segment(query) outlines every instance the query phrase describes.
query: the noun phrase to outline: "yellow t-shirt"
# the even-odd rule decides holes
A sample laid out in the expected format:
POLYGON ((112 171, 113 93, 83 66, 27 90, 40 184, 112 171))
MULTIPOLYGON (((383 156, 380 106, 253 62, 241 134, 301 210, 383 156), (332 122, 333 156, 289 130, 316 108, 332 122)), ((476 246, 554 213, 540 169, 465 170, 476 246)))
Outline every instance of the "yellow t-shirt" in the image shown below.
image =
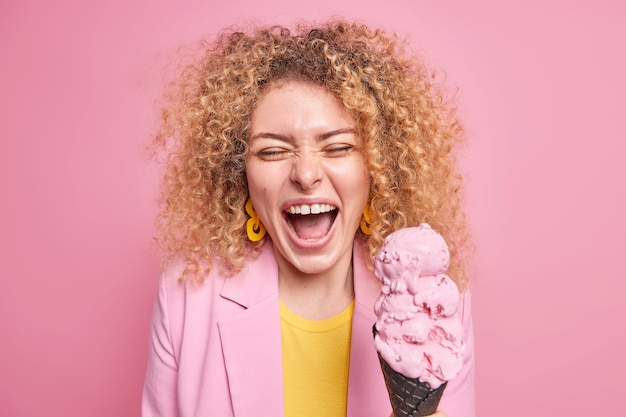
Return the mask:
POLYGON ((346 416, 347 404, 351 330, 354 303, 350 304, 346 309, 337 315, 325 320, 310 320, 300 317, 288 309, 281 301, 280 306, 284 387, 285 417, 324 417, 346 416))

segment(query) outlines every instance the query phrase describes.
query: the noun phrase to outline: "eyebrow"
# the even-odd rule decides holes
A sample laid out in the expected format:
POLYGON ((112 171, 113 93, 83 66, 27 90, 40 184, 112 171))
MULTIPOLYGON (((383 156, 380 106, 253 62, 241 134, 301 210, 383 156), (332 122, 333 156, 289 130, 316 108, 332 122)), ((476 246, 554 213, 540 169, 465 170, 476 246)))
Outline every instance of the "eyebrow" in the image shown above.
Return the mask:
MULTIPOLYGON (((317 141, 320 142, 328 139, 334 136, 343 134, 347 134, 351 133, 356 134, 356 129, 352 128, 342 128, 322 133, 317 136, 317 141)), ((283 135, 274 133, 266 132, 260 132, 250 137, 250 140, 261 138, 266 138, 279 140, 287 142, 291 142, 290 137, 283 135)))

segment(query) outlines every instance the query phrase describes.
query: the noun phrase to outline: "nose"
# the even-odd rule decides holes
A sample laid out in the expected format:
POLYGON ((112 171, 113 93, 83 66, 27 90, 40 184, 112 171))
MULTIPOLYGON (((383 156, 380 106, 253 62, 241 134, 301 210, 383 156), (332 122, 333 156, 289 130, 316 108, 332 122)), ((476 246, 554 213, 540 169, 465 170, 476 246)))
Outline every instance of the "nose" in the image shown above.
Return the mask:
POLYGON ((305 190, 313 188, 322 180, 323 174, 323 169, 320 157, 315 151, 309 150, 300 150, 294 159, 291 175, 291 180, 305 190))

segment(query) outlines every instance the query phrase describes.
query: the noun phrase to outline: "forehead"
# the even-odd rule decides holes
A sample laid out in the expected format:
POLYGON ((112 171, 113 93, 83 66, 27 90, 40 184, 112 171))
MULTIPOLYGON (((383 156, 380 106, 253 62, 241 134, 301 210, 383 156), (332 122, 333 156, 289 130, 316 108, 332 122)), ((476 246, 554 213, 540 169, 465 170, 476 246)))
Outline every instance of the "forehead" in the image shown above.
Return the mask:
POLYGON ((339 127, 354 127, 354 120, 341 101, 331 92, 327 89, 314 83, 296 80, 280 80, 272 82, 260 97, 252 111, 251 119, 253 132, 270 128, 305 128, 312 129, 316 128, 339 127))
POLYGON ((268 84, 257 100, 253 112, 262 104, 273 99, 281 98, 284 99, 288 97, 314 97, 326 101, 333 101, 337 106, 344 107, 342 102, 328 89, 325 87, 310 81, 291 79, 288 78, 275 80, 268 84))

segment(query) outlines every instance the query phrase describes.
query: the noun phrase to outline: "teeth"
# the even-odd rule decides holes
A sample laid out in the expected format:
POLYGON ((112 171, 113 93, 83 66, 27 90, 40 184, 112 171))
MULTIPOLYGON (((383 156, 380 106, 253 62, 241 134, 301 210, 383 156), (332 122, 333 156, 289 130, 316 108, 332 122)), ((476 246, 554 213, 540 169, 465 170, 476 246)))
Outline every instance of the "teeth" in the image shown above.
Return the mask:
POLYGON ((309 205, 292 206, 287 209, 288 213, 293 214, 307 215, 312 214, 319 214, 329 212, 337 209, 335 207, 328 204, 319 204, 315 204, 309 205))

